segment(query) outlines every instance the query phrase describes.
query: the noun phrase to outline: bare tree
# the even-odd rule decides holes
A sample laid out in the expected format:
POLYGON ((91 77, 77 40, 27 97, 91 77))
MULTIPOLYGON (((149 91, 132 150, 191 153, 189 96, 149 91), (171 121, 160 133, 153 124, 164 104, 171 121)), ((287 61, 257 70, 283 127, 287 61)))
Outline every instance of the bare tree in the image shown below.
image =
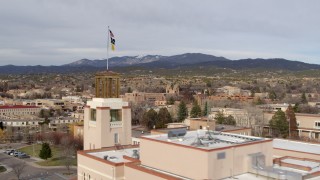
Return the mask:
POLYGON ((23 161, 22 161, 19 163, 13 164, 12 167, 14 173, 18 179, 19 180, 20 180, 22 173, 23 173, 26 166, 26 163, 23 161))
POLYGON ((247 124, 248 126, 246 127, 251 127, 253 130, 253 134, 257 136, 262 136, 263 130, 263 126, 265 125, 263 111, 260 109, 256 107, 252 106, 246 106, 245 109, 247 113, 246 112, 248 122, 247 124))
POLYGON ((70 168, 72 165, 73 160, 73 156, 75 153, 76 148, 75 146, 75 142, 74 138, 70 136, 65 136, 67 137, 63 137, 61 141, 61 145, 63 148, 62 156, 64 157, 63 163, 67 169, 68 173, 70 173, 70 168))

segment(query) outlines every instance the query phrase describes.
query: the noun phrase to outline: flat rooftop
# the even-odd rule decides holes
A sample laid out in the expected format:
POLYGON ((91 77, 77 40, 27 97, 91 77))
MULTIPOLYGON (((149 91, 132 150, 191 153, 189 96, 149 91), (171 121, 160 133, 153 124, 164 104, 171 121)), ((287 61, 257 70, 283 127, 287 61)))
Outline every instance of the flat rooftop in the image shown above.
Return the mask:
POLYGON ((123 158, 123 156, 126 156, 134 158, 133 156, 134 152, 134 150, 137 150, 139 153, 139 148, 127 148, 129 149, 112 150, 108 150, 96 152, 88 152, 87 154, 103 159, 114 163, 131 162, 123 158))
POLYGON ((273 142, 273 148, 277 148, 287 150, 303 152, 307 153, 320 154, 320 144, 315 144, 303 142, 289 140, 279 139, 274 139, 273 142))
POLYGON ((182 145, 199 148, 202 149, 209 149, 207 150, 226 147, 233 146, 241 144, 248 144, 252 142, 267 140, 265 138, 261 138, 257 137, 242 135, 228 133, 215 131, 202 130, 198 130, 196 131, 188 131, 184 136, 171 138, 168 137, 168 134, 163 134, 144 136, 143 137, 147 139, 151 139, 161 141, 182 145))

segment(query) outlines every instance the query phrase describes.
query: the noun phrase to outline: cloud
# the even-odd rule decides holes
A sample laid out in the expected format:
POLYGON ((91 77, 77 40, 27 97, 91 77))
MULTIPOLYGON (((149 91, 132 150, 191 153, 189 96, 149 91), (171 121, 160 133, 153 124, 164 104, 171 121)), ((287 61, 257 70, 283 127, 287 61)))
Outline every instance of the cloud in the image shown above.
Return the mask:
POLYGON ((305 1, 291 0, 263 0, 259 1, 249 0, 236 1, 232 0, 217 1, 213 0, 194 1, 188 0, 156 0, 152 1, 138 0, 125 0, 121 1, 107 0, 72 0, 68 1, 62 0, 49 1, 37 0, 20 1, 16 0, 2 0, 0 4, 0 65, 10 64, 23 65, 56 65, 65 64, 82 58, 97 59, 106 59, 107 37, 107 25, 110 25, 116 37, 116 52, 110 52, 110 56, 149 54, 171 55, 189 52, 201 52, 236 59, 244 58, 275 57, 286 58, 314 63, 318 63, 320 43, 320 37, 318 33, 320 29, 319 11, 320 1, 314 0, 305 1))

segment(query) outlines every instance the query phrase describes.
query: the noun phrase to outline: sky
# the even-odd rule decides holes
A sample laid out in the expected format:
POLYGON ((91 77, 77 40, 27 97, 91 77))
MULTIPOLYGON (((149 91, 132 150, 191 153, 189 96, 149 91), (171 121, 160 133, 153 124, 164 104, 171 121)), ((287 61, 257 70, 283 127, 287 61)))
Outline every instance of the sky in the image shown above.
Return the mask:
POLYGON ((109 57, 119 56, 152 55, 174 55, 186 53, 201 53, 224 57, 235 60, 245 58, 283 58, 311 63, 320 64, 320 0, 302 1, 298 0, 193 0, 45 0, 0 0, 0 65, 63 65, 83 58, 92 59, 107 59, 108 25, 115 36, 116 42, 116 51, 109 51, 109 57))

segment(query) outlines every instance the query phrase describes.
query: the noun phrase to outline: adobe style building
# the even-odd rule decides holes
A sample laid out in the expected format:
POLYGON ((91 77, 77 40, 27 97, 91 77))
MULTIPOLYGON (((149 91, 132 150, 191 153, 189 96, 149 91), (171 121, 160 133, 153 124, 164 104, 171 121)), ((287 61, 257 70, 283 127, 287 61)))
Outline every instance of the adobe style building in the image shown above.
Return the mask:
MULTIPOLYGON (((312 114, 300 113, 296 113, 297 129, 297 133, 299 137, 304 137, 312 139, 319 140, 320 138, 320 115, 318 114, 312 114)), ((275 113, 264 113, 265 121, 267 124, 274 114, 275 113)))
POLYGON ((93 98, 92 101, 88 101, 87 105, 84 109, 84 150, 99 149, 106 147, 114 146, 119 144, 124 145, 131 144, 131 110, 129 106, 128 107, 128 102, 124 102, 119 96, 120 79, 119 75, 113 72, 104 72, 100 73, 97 73, 95 78, 96 82, 96 98, 93 98))
POLYGON ((0 106, 0 118, 5 119, 16 119, 17 117, 26 116, 32 116, 30 115, 37 116, 41 110, 42 109, 36 106, 30 106, 18 105, 14 105, 12 106, 0 106))
MULTIPOLYGON (((274 147, 272 139, 256 137, 240 134, 233 134, 225 132, 206 130, 187 131, 186 129, 173 129, 163 134, 148 135, 140 137, 140 145, 131 145, 131 112, 127 102, 125 102, 118 98, 117 89, 119 75, 111 72, 105 72, 97 75, 96 78, 97 97, 87 103, 85 110, 84 131, 84 151, 79 151, 77 155, 78 163, 78 180, 85 180, 195 180, 193 179, 202 180, 231 179, 236 178, 241 180, 256 179, 300 179, 311 178, 319 176, 320 170, 319 166, 315 166, 316 163, 309 159, 306 161, 312 163, 312 168, 307 165, 300 165, 304 162, 302 158, 288 157, 278 157, 274 163, 274 147)), ((289 150, 287 146, 281 148, 289 150)))

